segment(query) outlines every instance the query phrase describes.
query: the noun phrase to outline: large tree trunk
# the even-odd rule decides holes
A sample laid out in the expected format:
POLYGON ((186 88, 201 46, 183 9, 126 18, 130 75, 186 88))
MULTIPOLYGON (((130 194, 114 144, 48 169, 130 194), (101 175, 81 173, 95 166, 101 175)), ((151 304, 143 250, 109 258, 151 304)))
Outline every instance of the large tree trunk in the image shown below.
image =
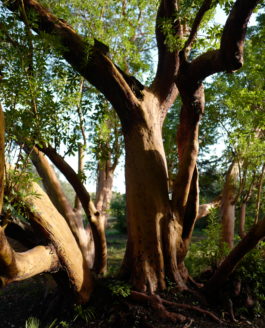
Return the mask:
MULTIPOLYGON (((145 95, 145 102, 142 108, 146 116, 141 119, 135 124, 124 127, 125 144, 126 154, 126 194, 127 210, 128 232, 128 239, 126 255, 124 261, 124 273, 130 276, 130 279, 136 289, 144 291, 148 290, 152 292, 159 288, 165 288, 165 263, 163 241, 163 231, 165 224, 172 216, 168 194, 167 177, 167 169, 165 155, 162 142, 161 128, 158 103, 154 104, 155 100, 153 96, 146 92, 145 95)), ((181 234, 181 229, 179 225, 179 234, 181 234)))

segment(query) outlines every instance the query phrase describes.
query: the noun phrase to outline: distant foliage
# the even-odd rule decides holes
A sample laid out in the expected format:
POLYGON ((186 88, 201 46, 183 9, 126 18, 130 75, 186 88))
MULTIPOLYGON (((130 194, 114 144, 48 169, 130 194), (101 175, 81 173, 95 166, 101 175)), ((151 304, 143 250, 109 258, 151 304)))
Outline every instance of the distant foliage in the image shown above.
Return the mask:
POLYGON ((127 231, 126 212, 126 201, 125 194, 116 193, 113 198, 111 204, 111 215, 115 217, 116 218, 116 222, 114 226, 115 229, 122 233, 126 233, 127 231))

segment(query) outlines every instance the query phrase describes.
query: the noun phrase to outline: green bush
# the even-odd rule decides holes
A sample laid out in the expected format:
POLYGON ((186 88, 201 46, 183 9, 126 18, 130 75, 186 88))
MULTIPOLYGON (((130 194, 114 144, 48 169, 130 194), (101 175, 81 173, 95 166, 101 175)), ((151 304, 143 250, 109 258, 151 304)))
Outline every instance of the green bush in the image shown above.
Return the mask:
MULTIPOLYGON (((260 242, 258 246, 247 254, 245 256, 241 261, 232 275, 230 279, 231 281, 238 280, 241 282, 242 289, 241 293, 244 298, 247 294, 253 297, 255 301, 254 307, 253 309, 255 313, 264 313, 265 305, 265 263, 264 259, 265 253, 265 242, 260 242)), ((243 306, 245 305, 243 302, 243 306)))
POLYGON ((206 228, 202 230, 204 238, 200 241, 191 244, 188 254, 185 260, 185 263, 188 269, 191 276, 197 276, 201 273, 209 269, 214 270, 217 266, 221 259, 227 255, 229 251, 228 247, 222 243, 220 238, 221 234, 221 225, 218 220, 218 215, 217 210, 213 210, 210 214, 208 218, 208 223, 206 228))

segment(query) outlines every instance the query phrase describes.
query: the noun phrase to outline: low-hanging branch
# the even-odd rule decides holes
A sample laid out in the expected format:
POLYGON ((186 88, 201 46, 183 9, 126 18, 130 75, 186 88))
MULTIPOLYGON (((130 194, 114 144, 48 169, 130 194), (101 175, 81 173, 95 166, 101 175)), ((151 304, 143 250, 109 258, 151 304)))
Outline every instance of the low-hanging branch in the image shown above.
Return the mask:
POLYGON ((1 286, 4 286, 14 281, 18 281, 27 279, 41 273, 46 272, 52 272, 56 271, 60 269, 60 262, 56 252, 54 248, 51 244, 46 246, 37 246, 25 252, 15 252, 10 245, 5 235, 3 227, 0 227, 0 274, 1 286))

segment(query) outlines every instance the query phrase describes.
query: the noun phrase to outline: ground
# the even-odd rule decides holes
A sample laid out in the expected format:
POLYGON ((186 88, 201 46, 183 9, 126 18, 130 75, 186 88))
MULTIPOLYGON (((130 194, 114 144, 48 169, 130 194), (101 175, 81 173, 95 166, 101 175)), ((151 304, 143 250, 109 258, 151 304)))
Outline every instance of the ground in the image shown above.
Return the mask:
MULTIPOLYGON (((113 231, 108 234, 109 258, 109 265, 110 269, 109 276, 99 281, 95 292, 88 306, 86 307, 74 306, 74 308, 70 308, 60 300, 58 302, 61 306, 57 314, 51 312, 47 319, 47 309, 49 304, 53 298, 54 285, 50 276, 46 274, 24 281, 12 284, 8 286, 0 291, 0 328, 7 328, 11 327, 16 328, 57 328, 61 327, 78 328, 84 327, 91 328, 182 328, 229 328, 260 328, 265 327, 265 316, 256 317, 250 314, 246 317, 242 317, 237 323, 232 323, 230 318, 224 307, 222 311, 202 306, 203 309, 207 309, 213 313, 219 318, 222 319, 222 323, 218 323, 208 316, 204 314, 191 310, 185 310, 167 307, 169 311, 177 311, 185 316, 189 319, 182 323, 174 322, 167 320, 161 318, 159 311, 153 309, 148 303, 140 304, 129 297, 130 291, 129 286, 112 278, 119 266, 124 250, 126 236, 117 235, 113 231), (38 323, 38 319, 41 319, 42 324, 38 323)), ((159 295, 168 301, 193 305, 198 306, 198 298, 194 294, 187 292, 179 294, 176 290, 172 284, 165 293, 159 295)))

